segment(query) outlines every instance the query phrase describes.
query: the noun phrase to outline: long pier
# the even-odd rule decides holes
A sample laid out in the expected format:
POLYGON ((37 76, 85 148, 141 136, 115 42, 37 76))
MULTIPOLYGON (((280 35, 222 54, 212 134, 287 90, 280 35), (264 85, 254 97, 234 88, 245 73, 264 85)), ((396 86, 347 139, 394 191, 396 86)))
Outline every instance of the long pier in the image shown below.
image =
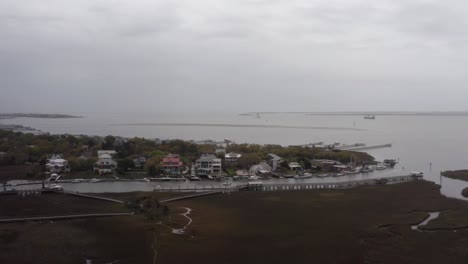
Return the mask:
POLYGON ((81 197, 91 199, 100 200, 117 203, 121 204, 125 204, 126 203, 125 201, 111 198, 99 196, 84 194, 75 192, 67 191, 63 191, 64 194, 81 197))
POLYGON ((164 200, 158 201, 161 203, 165 203, 182 200, 195 198, 204 196, 208 196, 216 194, 219 194, 223 192, 221 191, 213 191, 211 192, 207 192, 196 194, 189 195, 183 196, 178 197, 170 198, 164 200))
POLYGON ((392 147, 392 144, 389 143, 389 144, 374 145, 370 146, 360 146, 345 148, 341 150, 351 151, 366 150, 382 148, 387 148, 392 147))
POLYGON ((384 178, 380 178, 343 182, 319 183, 303 183, 281 184, 270 184, 256 183, 239 186, 234 187, 239 190, 260 191, 271 191, 294 190, 304 190, 327 189, 347 189, 362 186, 380 185, 391 184, 406 182, 412 181, 423 180, 423 176, 416 176, 409 175, 405 176, 400 176, 384 178))
POLYGON ((16 218, 0 219, 0 223, 26 222, 29 221, 42 221, 63 220, 79 219, 86 218, 108 217, 117 216, 123 216, 132 215, 135 213, 131 212, 130 213, 126 212, 127 213, 108 213, 86 214, 68 215, 48 216, 36 217, 16 218))

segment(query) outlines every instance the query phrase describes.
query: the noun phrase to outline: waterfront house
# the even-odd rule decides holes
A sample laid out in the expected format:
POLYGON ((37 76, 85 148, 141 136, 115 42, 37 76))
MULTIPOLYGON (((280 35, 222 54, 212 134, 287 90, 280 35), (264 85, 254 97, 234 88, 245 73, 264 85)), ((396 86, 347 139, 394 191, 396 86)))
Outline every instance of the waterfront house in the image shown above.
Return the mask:
POLYGON ((267 162, 272 167, 272 171, 275 172, 278 168, 278 167, 283 161, 283 159, 277 155, 275 154, 268 154, 268 158, 269 158, 267 162))
POLYGON ((333 171, 340 170, 340 168, 345 167, 347 167, 340 162, 335 160, 321 159, 312 159, 310 161, 312 168, 324 171, 333 171))
POLYGON ((303 169, 301 165, 299 163, 295 162, 290 162, 289 161, 288 166, 291 171, 299 172, 303 171, 303 169))
POLYGON ((225 154, 225 164, 230 165, 236 165, 238 160, 242 155, 241 154, 230 152, 232 153, 229 153, 225 154))
POLYGON ((183 169, 183 163, 180 159, 179 155, 175 154, 169 154, 165 157, 164 157, 161 164, 165 173, 172 174, 180 174, 183 169))
POLYGON ((147 160, 146 157, 142 156, 140 156, 134 159, 133 160, 135 169, 143 169, 145 165, 147 160))
POLYGON ((212 154, 203 154, 197 161, 196 159, 195 166, 196 174, 199 176, 208 176, 206 175, 221 173, 222 171, 222 166, 221 159, 212 154))
POLYGON ((272 167, 267 163, 263 161, 256 165, 253 165, 249 170, 249 174, 254 175, 261 176, 268 175, 271 173, 272 167))
POLYGON ((57 173, 70 172, 70 168, 69 164, 67 160, 63 159, 63 156, 59 154, 54 154, 50 158, 46 160, 46 170, 51 173, 57 173))
POLYGON ((112 173, 117 167, 117 162, 114 160, 113 160, 112 156, 106 153, 99 155, 98 160, 95 164, 94 167, 94 172, 101 174, 103 174, 112 173))

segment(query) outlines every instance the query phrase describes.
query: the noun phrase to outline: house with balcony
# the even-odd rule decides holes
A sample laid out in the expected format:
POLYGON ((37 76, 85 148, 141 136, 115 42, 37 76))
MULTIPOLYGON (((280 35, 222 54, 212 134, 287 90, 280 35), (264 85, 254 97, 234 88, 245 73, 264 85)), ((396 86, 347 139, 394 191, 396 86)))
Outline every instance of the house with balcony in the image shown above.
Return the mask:
POLYGON ((106 174, 113 173, 113 171, 117 168, 118 162, 113 159, 111 155, 104 153, 106 154, 102 154, 98 157, 98 161, 94 164, 94 172, 100 174, 106 174))
POLYGON ((298 172, 302 172, 303 170, 302 166, 297 162, 290 162, 288 163, 288 167, 291 171, 298 172))
POLYGON ((230 152, 232 153, 229 153, 225 154, 225 164, 228 165, 237 165, 238 159, 242 156, 241 154, 230 152))
POLYGON ((177 174, 175 175, 181 174, 181 173, 183 169, 183 163, 180 159, 179 155, 175 154, 169 154, 165 157, 164 157, 161 163, 164 172, 168 174, 177 174))
POLYGON ((51 173, 59 173, 70 172, 70 168, 69 164, 67 160, 63 159, 63 156, 58 154, 54 154, 50 158, 46 160, 46 170, 51 173))
POLYGON ((207 176, 213 174, 217 174, 222 172, 222 163, 221 159, 212 154, 205 154, 200 157, 200 158, 196 160, 195 165, 196 176, 207 176))

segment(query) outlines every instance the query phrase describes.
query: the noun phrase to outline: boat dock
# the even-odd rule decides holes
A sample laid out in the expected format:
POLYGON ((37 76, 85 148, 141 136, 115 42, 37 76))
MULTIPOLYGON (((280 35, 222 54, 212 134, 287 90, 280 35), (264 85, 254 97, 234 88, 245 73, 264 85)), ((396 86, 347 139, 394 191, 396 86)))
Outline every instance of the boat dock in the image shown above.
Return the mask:
MULTIPOLYGON (((218 193, 242 191, 271 191, 294 190, 305 190, 328 189, 346 189, 361 186, 392 184, 412 181, 423 180, 423 176, 409 175, 399 176, 383 178, 377 178, 353 181, 341 182, 317 183, 263 183, 259 181, 233 186, 214 186, 210 185, 204 186, 188 186, 184 187, 182 186, 156 189, 153 191, 166 192, 208 192, 212 194, 218 193)), ((198 196, 206 195, 206 193, 195 195, 198 196)))
POLYGON ((355 146, 347 147, 340 150, 353 151, 358 151, 374 149, 383 148, 387 148, 392 147, 392 144, 390 143, 388 144, 375 145, 369 146, 355 146))
POLYGON ((393 184, 412 181, 423 180, 423 176, 416 176, 408 175, 406 176, 399 176, 384 178, 369 179, 363 180, 343 182, 321 183, 304 183, 282 184, 263 184, 259 182, 256 184, 249 184, 235 187, 239 190, 258 191, 263 191, 302 190, 329 189, 347 189, 362 186, 380 185, 389 184, 393 184))

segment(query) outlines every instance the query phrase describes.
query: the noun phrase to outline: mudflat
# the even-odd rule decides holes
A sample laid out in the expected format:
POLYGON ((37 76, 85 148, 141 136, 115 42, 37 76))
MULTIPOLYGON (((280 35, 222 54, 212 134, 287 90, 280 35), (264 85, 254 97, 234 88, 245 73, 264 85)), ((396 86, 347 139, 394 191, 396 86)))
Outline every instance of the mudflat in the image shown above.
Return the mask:
POLYGON ((440 196, 438 185, 427 182, 412 182, 394 185, 361 187, 347 190, 294 191, 288 192, 248 192, 202 198, 172 203, 173 207, 188 207, 193 209, 191 217, 193 221, 186 235, 169 237, 165 240, 161 240, 160 263, 186 263, 191 261, 195 263, 433 263, 466 263, 468 259, 468 250, 465 246, 468 239, 468 233, 465 229, 436 231, 427 226, 425 231, 411 230, 411 225, 419 223, 429 216, 427 212, 448 210, 440 216, 449 220, 439 220, 434 228, 463 226, 466 220, 459 216, 467 215, 468 203, 440 196))
MULTIPOLYGON (((216 195, 168 203, 172 214, 161 221, 150 221, 139 215, 108 218, 8 224, 0 224, 0 263, 84 263, 84 258, 94 259, 96 264, 117 260, 121 263, 154 263, 155 256, 157 263, 349 263, 466 263, 468 259, 468 233, 467 229, 468 203, 440 196, 438 185, 422 181, 383 186, 368 186, 344 190, 325 190, 258 192, 240 192, 216 195), (429 212, 442 211, 439 217, 419 230, 411 230, 411 225, 420 223, 427 217, 429 212), (183 228, 188 222, 185 207, 192 209, 187 215, 192 221, 183 234, 172 234, 172 228, 183 228)), ((85 211, 86 207, 82 203, 87 203, 95 211, 115 209, 112 204, 90 204, 95 201, 85 199, 81 202, 63 199, 58 195, 52 197, 68 207, 70 213, 77 203, 76 211, 85 211)), ((129 199, 143 196, 168 197, 161 193, 140 193, 114 195, 129 199)), ((54 206, 50 213, 62 211, 61 206, 54 206)), ((28 201, 24 200, 17 206, 28 207, 28 201)))

